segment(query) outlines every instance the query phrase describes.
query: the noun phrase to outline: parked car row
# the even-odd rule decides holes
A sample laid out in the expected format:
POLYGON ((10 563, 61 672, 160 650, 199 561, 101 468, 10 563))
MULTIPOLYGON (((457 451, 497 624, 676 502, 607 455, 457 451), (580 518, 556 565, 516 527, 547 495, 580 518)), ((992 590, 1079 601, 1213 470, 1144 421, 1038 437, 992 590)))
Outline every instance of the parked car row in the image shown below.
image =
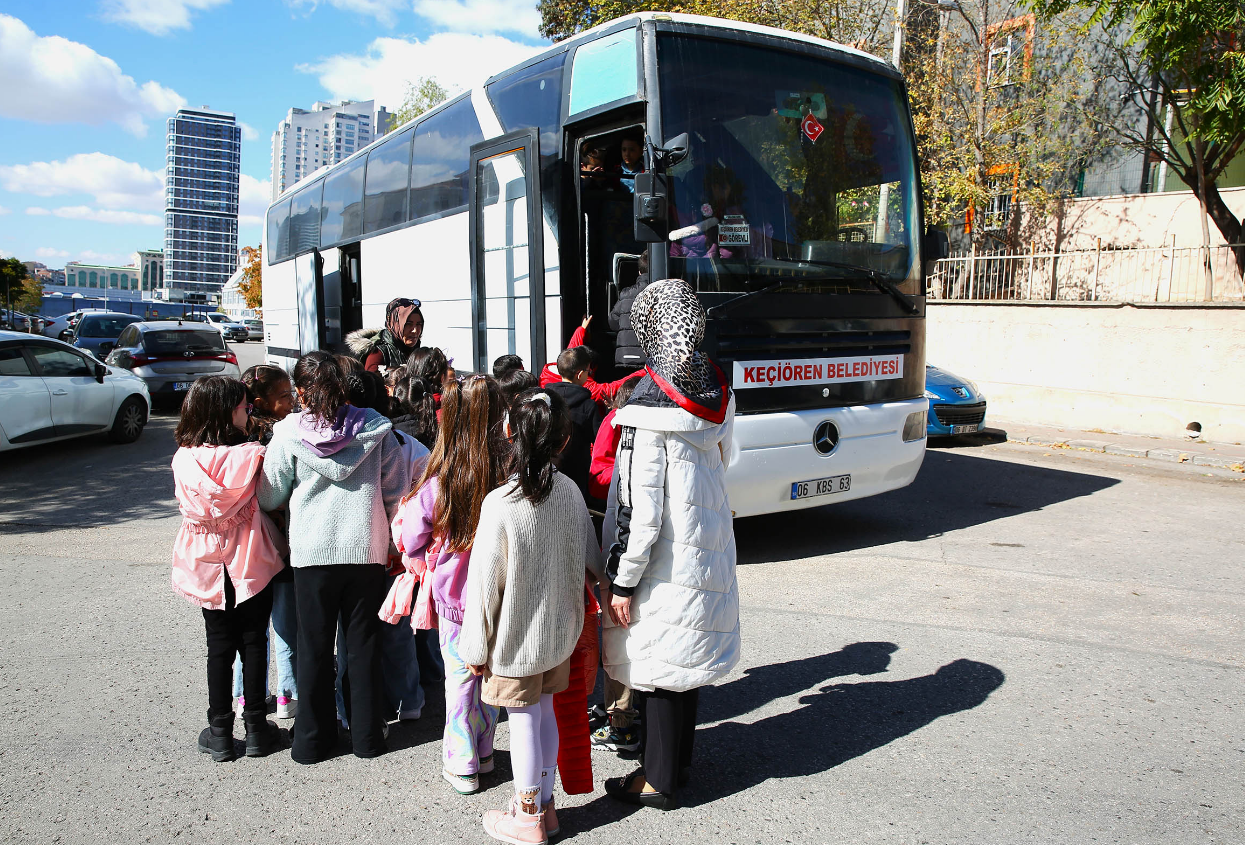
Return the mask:
POLYGON ((151 403, 147 383, 124 369, 111 369, 82 350, 60 341, 20 332, 0 331, 0 451, 109 431, 113 440, 122 443, 132 442, 139 437, 148 419, 151 403))
POLYGON ((106 360, 107 365, 128 370, 145 382, 153 399, 180 400, 196 379, 208 375, 222 375, 238 378, 241 374, 236 355, 228 349, 220 333, 196 321, 168 321, 136 322, 124 328, 106 360))

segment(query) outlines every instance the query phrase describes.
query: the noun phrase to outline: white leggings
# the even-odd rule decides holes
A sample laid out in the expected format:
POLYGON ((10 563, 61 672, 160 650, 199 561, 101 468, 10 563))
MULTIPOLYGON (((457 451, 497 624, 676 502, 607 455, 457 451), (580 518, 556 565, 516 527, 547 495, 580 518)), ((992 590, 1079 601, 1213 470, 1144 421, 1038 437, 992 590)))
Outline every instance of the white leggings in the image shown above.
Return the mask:
POLYGON ((529 801, 533 793, 539 790, 541 805, 551 801, 557 761, 559 737, 553 705, 553 694, 542 695, 539 704, 523 707, 507 707, 509 724, 511 763, 516 793, 521 803, 526 795, 529 801))

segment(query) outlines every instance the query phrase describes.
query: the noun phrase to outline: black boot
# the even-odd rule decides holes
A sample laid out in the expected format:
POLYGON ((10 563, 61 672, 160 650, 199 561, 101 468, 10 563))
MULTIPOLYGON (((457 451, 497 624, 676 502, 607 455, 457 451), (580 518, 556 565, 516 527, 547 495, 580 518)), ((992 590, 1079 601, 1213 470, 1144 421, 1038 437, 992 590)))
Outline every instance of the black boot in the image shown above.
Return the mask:
POLYGON ((234 715, 232 711, 226 714, 213 716, 209 711, 209 727, 203 729, 198 740, 198 750, 204 753, 210 753, 214 762, 227 762, 236 759, 233 733, 234 715))
POLYGON ((265 710, 257 708, 260 712, 244 712, 244 720, 246 731, 245 744, 247 757, 263 757, 282 749, 284 745, 281 729, 273 723, 268 721, 265 710))

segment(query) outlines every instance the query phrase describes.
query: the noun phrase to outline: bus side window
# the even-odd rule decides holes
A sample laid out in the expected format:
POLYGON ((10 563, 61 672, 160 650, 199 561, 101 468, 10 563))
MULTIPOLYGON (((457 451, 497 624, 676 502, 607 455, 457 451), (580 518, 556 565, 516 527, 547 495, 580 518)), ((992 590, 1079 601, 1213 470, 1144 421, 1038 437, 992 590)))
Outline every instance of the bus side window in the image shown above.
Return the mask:
POLYGON ((365 159, 360 158, 348 166, 330 174, 324 182, 321 216, 320 241, 321 248, 326 248, 342 241, 358 238, 362 232, 362 199, 365 159))
POLYGON ((387 139, 369 153, 366 168, 364 222, 364 232, 369 233, 403 223, 407 220, 406 205, 409 185, 411 130, 406 131, 396 137, 387 139))
POLYGON ((470 147, 484 139, 469 97, 465 97, 449 107, 420 122, 415 131, 409 209, 409 219, 413 221, 467 207, 470 167, 470 147))
POLYGON ((508 132, 536 127, 540 133, 540 153, 542 157, 559 155, 560 115, 562 95, 562 76, 567 54, 563 52, 494 82, 486 90, 504 130, 508 132))

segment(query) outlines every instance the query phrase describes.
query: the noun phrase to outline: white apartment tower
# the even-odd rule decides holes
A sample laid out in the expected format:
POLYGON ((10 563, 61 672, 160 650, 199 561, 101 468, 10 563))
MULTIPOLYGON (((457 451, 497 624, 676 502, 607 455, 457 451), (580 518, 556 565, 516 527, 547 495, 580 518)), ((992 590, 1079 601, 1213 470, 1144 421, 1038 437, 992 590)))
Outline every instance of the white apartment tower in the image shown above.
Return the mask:
POLYGON ((344 101, 336 105, 321 101, 314 104, 311 110, 292 108, 272 136, 272 166, 271 179, 273 199, 322 167, 335 164, 362 148, 387 131, 391 116, 385 108, 376 108, 373 100, 358 102, 344 101))

